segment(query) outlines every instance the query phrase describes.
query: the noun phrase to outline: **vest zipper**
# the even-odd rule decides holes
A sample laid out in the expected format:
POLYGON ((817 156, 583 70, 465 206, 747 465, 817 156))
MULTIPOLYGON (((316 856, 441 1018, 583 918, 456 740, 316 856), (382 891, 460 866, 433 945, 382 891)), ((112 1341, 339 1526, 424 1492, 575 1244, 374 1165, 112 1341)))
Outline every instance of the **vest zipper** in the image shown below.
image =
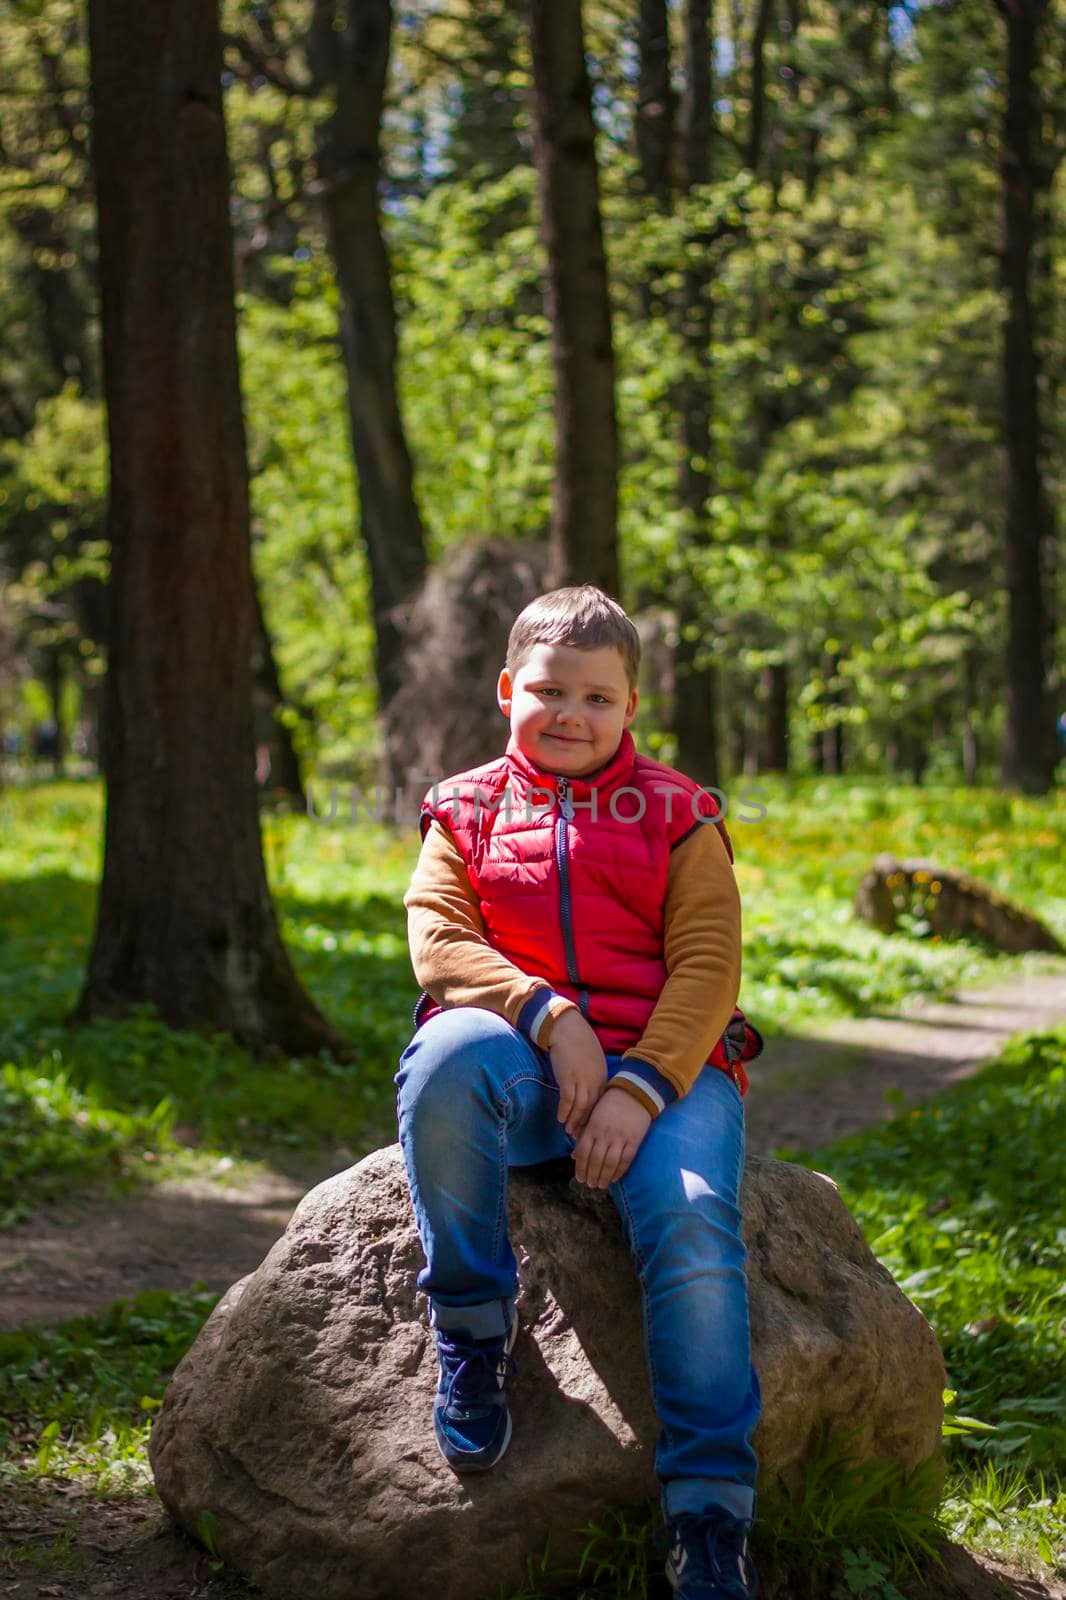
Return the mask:
POLYGON ((574 813, 569 794, 569 780, 560 777, 557 789, 560 813, 556 820, 554 840, 556 863, 560 880, 560 914, 565 956, 569 980, 578 990, 578 1005, 583 1016, 588 1017, 590 1002, 587 990, 581 986, 577 965, 573 926, 567 823, 574 813))

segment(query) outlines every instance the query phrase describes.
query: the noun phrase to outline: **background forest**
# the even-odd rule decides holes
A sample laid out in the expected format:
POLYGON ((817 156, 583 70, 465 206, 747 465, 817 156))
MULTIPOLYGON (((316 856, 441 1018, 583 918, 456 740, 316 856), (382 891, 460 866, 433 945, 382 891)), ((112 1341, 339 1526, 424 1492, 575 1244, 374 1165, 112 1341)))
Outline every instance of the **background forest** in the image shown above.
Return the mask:
MULTIPOLYGON (((589 2, 584 19, 613 322, 618 428, 617 554, 625 599, 663 644, 641 733, 666 758, 692 750, 708 779, 759 770, 881 772, 975 779, 999 773, 1010 675, 1010 605, 1039 644, 1047 699, 1030 717, 1010 774, 1027 787, 1045 787, 1054 763, 1064 580, 1055 549, 1063 473, 1063 174, 1066 98, 1062 9, 1034 7, 1025 85, 1008 82, 1008 26, 989 0, 912 7, 791 2, 721 6, 709 34, 702 81, 691 81, 691 16, 665 1, 589 2), (1011 343, 1012 182, 1029 200, 1027 349, 1011 343), (696 734, 669 689, 678 672, 715 675, 696 734), (1026 171, 1014 173, 1008 90, 1027 96, 1026 171), (1031 364, 1036 409, 1023 415, 1007 364, 1031 364), (1037 554, 1024 571, 1010 541, 1037 554)), ((529 35, 518 8, 501 4, 395 7, 387 78, 388 9, 378 6, 375 38, 340 35, 342 60, 321 49, 333 9, 278 2, 226 7, 226 112, 231 152, 241 357, 262 618, 259 687, 307 771, 379 776, 375 639, 386 691, 395 670, 392 621, 432 562, 474 537, 543 542, 553 515, 552 359, 533 160, 529 35), (372 222, 337 210, 365 202, 330 175, 355 95, 336 97, 336 74, 368 87, 357 115, 374 117, 374 73, 380 90, 380 220, 394 291, 372 222), (389 408, 392 340, 398 341, 398 416, 414 467, 411 491, 380 499, 380 464, 364 462, 361 508, 353 468, 349 407, 389 408)), ((0 517, 4 639, 1 715, 27 748, 35 724, 50 720, 88 749, 104 656, 105 468, 83 13, 73 2, 4 6, 0 294, 0 517)))

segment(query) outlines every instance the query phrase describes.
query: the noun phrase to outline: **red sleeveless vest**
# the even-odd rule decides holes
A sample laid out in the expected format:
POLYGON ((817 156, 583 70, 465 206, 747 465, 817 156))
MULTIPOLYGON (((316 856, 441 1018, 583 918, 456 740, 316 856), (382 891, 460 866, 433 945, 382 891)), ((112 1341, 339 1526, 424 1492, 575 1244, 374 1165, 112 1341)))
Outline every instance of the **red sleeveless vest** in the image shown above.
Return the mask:
MULTIPOLYGON (((699 826, 716 825, 733 861, 731 842, 715 798, 681 773, 637 752, 627 730, 611 762, 588 778, 564 778, 541 771, 510 740, 504 756, 435 785, 422 804, 422 837, 434 818, 447 827, 456 840, 479 901, 488 942, 522 971, 539 977, 555 991, 578 1003, 607 1054, 619 1054, 638 1043, 668 976, 663 951, 663 912, 671 851, 699 826)), ((742 1094, 748 1086, 742 1063, 761 1053, 762 1038, 738 1009, 708 1060, 732 1074, 742 1094)), ((425 994, 415 1011, 418 1025, 441 1009, 425 994)))

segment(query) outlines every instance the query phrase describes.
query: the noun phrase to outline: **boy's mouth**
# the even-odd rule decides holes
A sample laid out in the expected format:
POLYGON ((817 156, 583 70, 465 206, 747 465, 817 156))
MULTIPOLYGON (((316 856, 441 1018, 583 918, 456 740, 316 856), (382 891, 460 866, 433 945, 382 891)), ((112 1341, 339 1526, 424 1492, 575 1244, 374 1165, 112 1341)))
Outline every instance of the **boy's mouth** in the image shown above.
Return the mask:
POLYGON ((573 744, 580 743, 585 741, 577 737, 553 733, 548 733, 546 736, 558 742, 569 744, 573 744))

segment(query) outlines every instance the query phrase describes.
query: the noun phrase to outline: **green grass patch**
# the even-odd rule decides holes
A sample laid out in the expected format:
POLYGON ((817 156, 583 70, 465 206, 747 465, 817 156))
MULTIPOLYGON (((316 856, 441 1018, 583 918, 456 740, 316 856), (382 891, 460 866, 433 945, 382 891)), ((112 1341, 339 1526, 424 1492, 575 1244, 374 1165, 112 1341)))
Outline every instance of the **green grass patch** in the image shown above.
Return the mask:
POLYGON ((137 1157, 158 1147, 168 1137, 174 1109, 165 1098, 147 1113, 123 1113, 101 1102, 97 1090, 79 1091, 61 1069, 53 1075, 8 1063, 0 1067, 0 1227, 7 1227, 29 1215, 35 1203, 62 1197, 109 1172, 118 1187, 135 1179, 137 1157))
POLYGON ((1066 942, 1066 844, 1060 795, 1030 799, 998 790, 837 779, 788 780, 768 777, 738 783, 728 796, 727 819, 734 842, 744 909, 745 947, 742 1003, 766 1034, 791 1030, 836 1014, 862 1015, 904 1007, 919 997, 945 998, 961 987, 973 987, 1046 965, 1046 956, 996 956, 974 943, 913 934, 882 935, 856 921, 851 910, 859 880, 879 853, 931 858, 939 865, 967 872, 1042 918, 1066 942), (766 816, 752 821, 757 806, 743 797, 757 794, 766 816))
POLYGON ((1066 1028, 1019 1037, 982 1073, 922 1106, 900 1112, 890 1124, 816 1151, 808 1162, 835 1178, 874 1251, 929 1319, 944 1351, 956 1414, 977 1419, 986 1427, 951 1432, 946 1442, 951 1475, 943 1517, 952 1534, 1017 1559, 1035 1560, 1066 1575, 1066 1028))
POLYGON ((30 1329, 0 1335, 0 1480, 24 1482, 51 1476, 80 1480, 102 1493, 144 1489, 152 1480, 145 1450, 152 1420, 172 1371, 191 1344, 219 1297, 196 1286, 183 1295, 154 1289, 116 1302, 102 1314, 71 1319, 50 1330, 30 1329))

